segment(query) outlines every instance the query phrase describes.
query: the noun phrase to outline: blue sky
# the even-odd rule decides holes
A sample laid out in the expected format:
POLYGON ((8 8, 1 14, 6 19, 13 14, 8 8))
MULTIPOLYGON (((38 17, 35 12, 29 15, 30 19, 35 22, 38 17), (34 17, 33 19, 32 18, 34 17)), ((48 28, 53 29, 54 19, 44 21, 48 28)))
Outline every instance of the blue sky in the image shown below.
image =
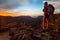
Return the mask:
POLYGON ((24 0, 19 3, 16 4, 18 5, 13 6, 12 9, 8 10, 8 12, 13 12, 11 11, 21 13, 25 15, 25 14, 28 15, 33 15, 31 16, 35 15, 33 16, 37 15, 41 15, 42 13, 43 5, 43 1, 41 0, 28 0, 24 1, 24 0))
POLYGON ((44 7, 42 5, 43 1, 41 0, 35 0, 37 1, 33 0, 29 0, 26 2, 25 3, 23 2, 24 0, 20 3, 15 4, 17 5, 10 7, 13 9, 20 7, 25 7, 25 6, 30 8, 30 7, 34 8, 32 7, 41 8, 44 7))
MULTIPOLYGON (((43 11, 42 13, 43 7, 43 1, 47 1, 45 0, 0 0, 0 9, 4 9, 5 11, 15 13, 16 12, 22 14, 26 15, 24 14, 29 15, 33 15, 31 16, 36 15, 43 15, 43 11)), ((57 11, 58 9, 60 12, 60 1, 59 0, 55 1, 57 0, 47 0, 49 4, 50 3, 53 4, 57 11)))

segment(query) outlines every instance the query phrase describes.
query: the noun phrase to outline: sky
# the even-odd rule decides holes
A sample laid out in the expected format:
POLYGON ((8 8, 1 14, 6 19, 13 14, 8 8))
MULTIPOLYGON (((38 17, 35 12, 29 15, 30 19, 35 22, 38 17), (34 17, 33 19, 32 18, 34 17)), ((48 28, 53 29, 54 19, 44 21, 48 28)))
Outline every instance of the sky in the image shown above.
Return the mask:
POLYGON ((43 7, 43 3, 46 1, 50 4, 54 4, 53 5, 56 9, 55 13, 56 12, 60 12, 60 0, 4 0, 0 0, 0 10, 3 10, 10 13, 15 13, 27 16, 38 16, 43 15, 43 11, 42 13, 43 7))

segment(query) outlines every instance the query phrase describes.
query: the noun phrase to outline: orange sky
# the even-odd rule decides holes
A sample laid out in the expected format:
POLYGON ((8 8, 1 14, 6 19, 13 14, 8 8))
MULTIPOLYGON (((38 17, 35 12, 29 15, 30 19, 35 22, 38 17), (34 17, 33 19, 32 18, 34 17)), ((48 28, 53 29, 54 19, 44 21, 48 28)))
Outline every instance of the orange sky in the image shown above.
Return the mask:
POLYGON ((37 17, 33 15, 37 15, 39 14, 28 13, 30 12, 23 13, 25 12, 21 13, 22 12, 18 13, 20 12, 15 12, 15 14, 12 10, 12 12, 7 12, 3 10, 0 10, 0 16, 10 16, 14 17, 19 16, 26 16, 37 17))
POLYGON ((18 16, 20 14, 18 14, 14 13, 16 14, 12 13, 9 13, 4 11, 0 11, 0 16, 18 16))

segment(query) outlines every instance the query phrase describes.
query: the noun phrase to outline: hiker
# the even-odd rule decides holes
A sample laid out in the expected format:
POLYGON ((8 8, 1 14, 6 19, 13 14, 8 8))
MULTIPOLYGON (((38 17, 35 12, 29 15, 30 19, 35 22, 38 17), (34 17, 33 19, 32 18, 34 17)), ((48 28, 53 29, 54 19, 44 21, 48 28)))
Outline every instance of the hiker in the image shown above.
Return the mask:
POLYGON ((44 24, 45 26, 45 20, 46 22, 46 29, 48 29, 48 19, 49 15, 47 14, 47 10, 48 2, 45 2, 44 5, 44 10, 43 8, 44 16, 42 22, 42 29, 45 29, 44 24))
MULTIPOLYGON (((46 29, 48 29, 48 24, 49 18, 50 16, 54 17, 54 13, 55 9, 53 5, 52 4, 48 4, 46 1, 44 4, 44 10, 43 8, 44 15, 43 22, 43 26, 42 26, 44 30, 44 23, 46 20, 46 29)), ((55 18, 54 19, 55 21, 55 18)))

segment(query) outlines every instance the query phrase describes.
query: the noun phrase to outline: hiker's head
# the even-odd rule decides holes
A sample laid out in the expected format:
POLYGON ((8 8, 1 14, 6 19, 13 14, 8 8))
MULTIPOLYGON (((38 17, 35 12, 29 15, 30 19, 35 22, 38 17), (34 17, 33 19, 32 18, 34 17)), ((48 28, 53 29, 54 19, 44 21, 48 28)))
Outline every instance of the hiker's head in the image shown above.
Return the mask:
POLYGON ((48 2, 44 2, 44 5, 48 5, 48 2))

